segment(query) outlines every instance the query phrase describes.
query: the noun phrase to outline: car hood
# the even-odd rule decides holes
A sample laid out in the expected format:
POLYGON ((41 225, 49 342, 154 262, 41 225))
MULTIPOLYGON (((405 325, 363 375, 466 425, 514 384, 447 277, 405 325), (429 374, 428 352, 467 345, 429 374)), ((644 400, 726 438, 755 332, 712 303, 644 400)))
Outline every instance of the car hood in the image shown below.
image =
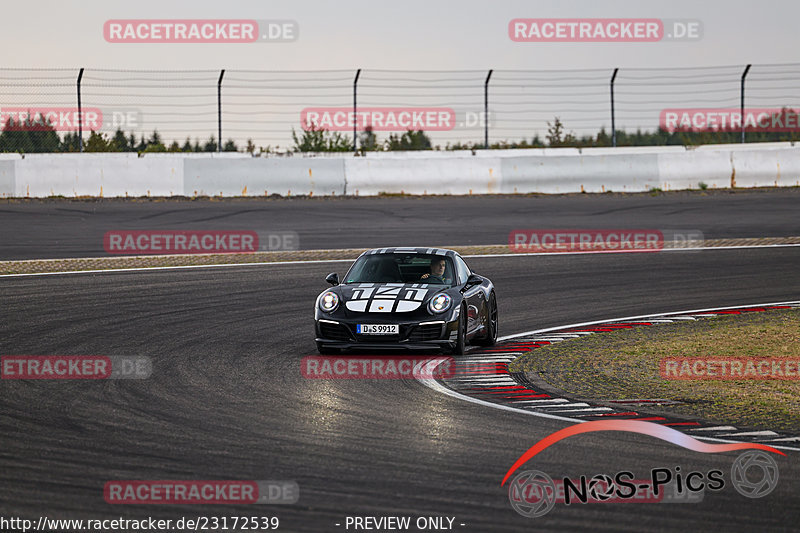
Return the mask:
POLYGON ((351 312, 388 313, 399 313, 415 311, 427 303, 429 299, 438 293, 448 289, 447 285, 410 283, 358 283, 358 284, 339 285, 344 306, 351 312))

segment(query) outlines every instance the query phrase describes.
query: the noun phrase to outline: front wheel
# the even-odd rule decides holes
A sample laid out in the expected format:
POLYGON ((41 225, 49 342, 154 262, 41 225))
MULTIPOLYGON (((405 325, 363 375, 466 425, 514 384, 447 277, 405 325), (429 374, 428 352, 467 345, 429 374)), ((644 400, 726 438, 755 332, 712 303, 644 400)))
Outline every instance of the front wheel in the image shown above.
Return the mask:
POLYGON ((459 314, 458 332, 456 344, 449 352, 453 355, 463 355, 466 350, 466 310, 462 307, 459 314))
POLYGON ((495 294, 492 291, 487 308, 488 318, 487 325, 486 336, 478 341, 477 343, 484 346, 491 346, 496 343, 498 334, 498 314, 495 294))

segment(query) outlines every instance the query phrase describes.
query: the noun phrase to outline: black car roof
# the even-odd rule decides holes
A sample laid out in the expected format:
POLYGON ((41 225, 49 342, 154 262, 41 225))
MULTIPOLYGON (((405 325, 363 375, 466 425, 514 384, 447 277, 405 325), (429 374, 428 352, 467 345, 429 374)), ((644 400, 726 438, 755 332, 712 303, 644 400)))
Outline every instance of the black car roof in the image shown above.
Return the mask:
POLYGON ((397 247, 393 248, 376 248, 365 251, 362 255, 378 255, 382 254, 405 253, 433 254, 436 255, 449 256, 451 257, 457 255, 455 251, 450 249, 438 248, 410 247, 397 247))

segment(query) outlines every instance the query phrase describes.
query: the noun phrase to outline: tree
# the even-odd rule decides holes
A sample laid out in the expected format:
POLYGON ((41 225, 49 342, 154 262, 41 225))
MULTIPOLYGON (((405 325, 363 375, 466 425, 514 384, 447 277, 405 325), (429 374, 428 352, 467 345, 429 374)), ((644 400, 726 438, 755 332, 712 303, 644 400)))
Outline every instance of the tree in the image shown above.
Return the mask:
POLYGON ((301 138, 298 138, 297 133, 292 128, 292 136, 294 144, 293 152, 340 152, 351 151, 353 148, 351 142, 339 132, 329 132, 324 129, 317 129, 315 125, 311 124, 308 128, 304 130, 301 138))
POLYGON ((546 137, 548 141, 548 145, 551 147, 574 146, 577 144, 573 133, 564 134, 564 127, 559 117, 556 116, 552 125, 547 121, 548 129, 548 133, 546 137))
POLYGON ((80 148, 80 144, 79 137, 77 132, 67 132, 64 136, 59 148, 59 151, 64 152, 79 152, 80 148))
POLYGON ((89 138, 84 147, 85 152, 107 152, 112 151, 110 143, 106 138, 104 134, 91 131, 89 138))
POLYGON ((533 138, 531 142, 531 146, 535 148, 541 148, 545 146, 538 134, 536 134, 533 138))
POLYGON ((430 138, 425 134, 423 130, 416 131, 410 130, 401 135, 391 134, 386 142, 386 149, 391 151, 422 150, 428 150, 432 148, 432 144, 430 138))
POLYGON ((216 152, 217 150, 217 143, 213 134, 205 144, 202 150, 202 151, 207 152, 216 152))
POLYGON ((123 152, 131 151, 132 149, 123 131, 118 128, 110 142, 112 151, 123 152))
POLYGON ((165 145, 161 143, 153 144, 152 143, 147 145, 143 153, 163 153, 168 151, 165 145))
POLYGON ((163 143, 160 134, 156 131, 158 130, 154 130, 148 142, 148 145, 163 145, 163 143))
POLYGON ((135 145, 135 151, 141 153, 145 151, 147 147, 147 142, 143 134, 142 134, 140 138, 140 142, 135 145))
POLYGON ((136 147, 136 151, 140 153, 159 153, 166 152, 167 149, 163 142, 161 137, 157 130, 154 130, 149 139, 146 140, 143 134, 141 140, 136 147))
POLYGON ((360 133, 359 138, 359 148, 362 153, 368 151, 375 151, 380 149, 380 146, 377 141, 377 137, 375 134, 371 125, 366 126, 364 131, 360 133))
POLYGON ((29 116, 16 121, 11 116, 6 122, 0 135, 0 152, 19 152, 24 153, 47 152, 59 152, 61 142, 59 137, 50 121, 41 115, 29 116))

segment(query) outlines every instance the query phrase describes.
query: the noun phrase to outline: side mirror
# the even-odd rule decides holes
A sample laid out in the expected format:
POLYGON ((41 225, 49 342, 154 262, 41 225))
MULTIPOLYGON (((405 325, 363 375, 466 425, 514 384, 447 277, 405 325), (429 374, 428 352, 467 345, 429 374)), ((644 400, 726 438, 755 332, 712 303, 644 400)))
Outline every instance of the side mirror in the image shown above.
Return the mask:
POLYGON ((479 285, 483 282, 483 278, 475 274, 470 274, 466 281, 464 288, 465 290, 474 286, 479 285))
POLYGON ((339 285, 339 279, 338 274, 334 272, 335 273, 331 273, 325 278, 328 283, 334 286, 339 285))

